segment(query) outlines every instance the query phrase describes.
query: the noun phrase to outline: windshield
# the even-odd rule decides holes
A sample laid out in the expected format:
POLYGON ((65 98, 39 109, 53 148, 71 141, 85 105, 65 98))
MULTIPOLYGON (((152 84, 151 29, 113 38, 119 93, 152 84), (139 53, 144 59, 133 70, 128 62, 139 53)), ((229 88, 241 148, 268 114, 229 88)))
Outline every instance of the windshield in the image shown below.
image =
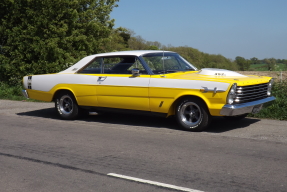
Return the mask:
POLYGON ((195 71, 198 69, 192 65, 176 53, 164 52, 161 53, 151 53, 143 55, 142 57, 154 74, 169 73, 180 71, 195 71))

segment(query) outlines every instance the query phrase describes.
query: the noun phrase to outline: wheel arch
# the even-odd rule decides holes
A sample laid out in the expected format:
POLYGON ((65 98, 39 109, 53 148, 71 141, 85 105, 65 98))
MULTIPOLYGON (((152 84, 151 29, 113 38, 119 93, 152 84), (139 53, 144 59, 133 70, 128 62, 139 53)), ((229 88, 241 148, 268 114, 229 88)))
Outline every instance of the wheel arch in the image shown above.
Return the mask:
POLYGON ((78 103, 77 99, 74 92, 70 89, 66 88, 59 88, 61 89, 57 89, 54 93, 52 100, 52 101, 56 101, 55 100, 60 93, 65 92, 70 92, 74 97, 77 103, 78 103))
POLYGON ((201 100, 203 104, 204 104, 206 108, 210 115, 210 113, 209 108, 207 103, 206 100, 199 96, 195 95, 183 95, 179 97, 172 103, 172 104, 169 109, 167 116, 168 117, 176 114, 175 113, 175 112, 177 104, 181 101, 188 98, 190 99, 191 97, 191 99, 194 98, 201 100))

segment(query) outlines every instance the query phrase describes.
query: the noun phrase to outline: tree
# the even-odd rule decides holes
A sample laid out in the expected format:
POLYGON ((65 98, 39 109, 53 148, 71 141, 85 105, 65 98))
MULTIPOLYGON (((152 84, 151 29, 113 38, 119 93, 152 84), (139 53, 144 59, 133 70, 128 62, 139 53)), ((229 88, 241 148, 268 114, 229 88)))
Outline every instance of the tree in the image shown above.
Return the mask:
POLYGON ((245 59, 245 58, 238 56, 235 58, 235 60, 238 66, 239 70, 246 71, 249 69, 250 65, 250 61, 245 59))
POLYGON ((113 29, 110 35, 110 36, 103 47, 104 52, 122 51, 130 49, 129 48, 129 43, 128 45, 129 40, 131 37, 131 31, 125 28, 121 27, 115 29, 113 29))
POLYGON ((268 70, 270 71, 274 71, 275 69, 276 63, 276 59, 272 58, 267 59, 266 57, 264 60, 264 61, 267 65, 268 66, 268 70))
POLYGON ((259 64, 260 62, 258 58, 254 57, 250 59, 252 65, 253 64, 259 64))
POLYGON ((132 36, 129 40, 128 45, 129 43, 129 48, 133 50, 144 50, 148 49, 149 46, 147 45, 147 41, 140 36, 132 36))
POLYGON ((0 81, 7 81, 11 84, 16 84, 21 80, 22 76, 29 74, 50 73, 60 71, 84 56, 97 53, 102 51, 102 46, 108 39, 115 21, 109 18, 109 14, 116 5, 117 0, 92 0, 88 1, 82 0, 21 0, 17 1, 7 0, 0 1, 0 24, 0 81))
POLYGON ((147 48, 150 50, 159 50, 159 48, 157 46, 153 45, 152 45, 147 48))
POLYGON ((154 50, 158 50, 162 48, 162 46, 160 42, 156 41, 147 41, 146 44, 150 47, 148 49, 154 50))

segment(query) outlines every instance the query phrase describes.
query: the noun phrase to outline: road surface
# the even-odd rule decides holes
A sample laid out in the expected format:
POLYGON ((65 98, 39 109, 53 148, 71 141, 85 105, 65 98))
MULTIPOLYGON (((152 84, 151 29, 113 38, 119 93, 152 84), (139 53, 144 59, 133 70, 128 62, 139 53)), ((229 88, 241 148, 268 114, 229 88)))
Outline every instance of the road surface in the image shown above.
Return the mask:
POLYGON ((218 117, 214 119, 209 129, 200 133, 187 132, 179 129, 173 118, 167 119, 154 117, 112 114, 106 114, 94 116, 88 116, 82 119, 73 121, 66 121, 58 119, 55 112, 53 103, 37 103, 16 101, 0 100, 0 192, 19 191, 24 192, 39 191, 43 192, 60 191, 101 191, 105 192, 116 191, 132 192, 137 191, 186 191, 223 192, 238 191, 242 192, 259 191, 273 191, 280 192, 287 191, 287 122, 272 120, 247 118, 238 122, 230 122, 218 117))

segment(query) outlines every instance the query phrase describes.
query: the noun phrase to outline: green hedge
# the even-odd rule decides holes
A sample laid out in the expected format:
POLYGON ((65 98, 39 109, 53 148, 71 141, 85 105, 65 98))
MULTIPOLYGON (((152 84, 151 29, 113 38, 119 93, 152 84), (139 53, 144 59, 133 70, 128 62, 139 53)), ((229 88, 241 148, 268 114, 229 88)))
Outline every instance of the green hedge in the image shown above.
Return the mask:
POLYGON ((0 82, 0 99, 4 99, 17 100, 23 100, 27 99, 21 94, 22 87, 21 85, 13 86, 9 85, 6 83, 0 82))
POLYGON ((281 120, 287 120, 287 81, 282 81, 284 82, 276 82, 273 87, 272 91, 272 95, 276 97, 276 99, 269 107, 265 108, 264 108, 257 114, 252 114, 248 115, 251 117, 262 118, 267 118, 281 120))

